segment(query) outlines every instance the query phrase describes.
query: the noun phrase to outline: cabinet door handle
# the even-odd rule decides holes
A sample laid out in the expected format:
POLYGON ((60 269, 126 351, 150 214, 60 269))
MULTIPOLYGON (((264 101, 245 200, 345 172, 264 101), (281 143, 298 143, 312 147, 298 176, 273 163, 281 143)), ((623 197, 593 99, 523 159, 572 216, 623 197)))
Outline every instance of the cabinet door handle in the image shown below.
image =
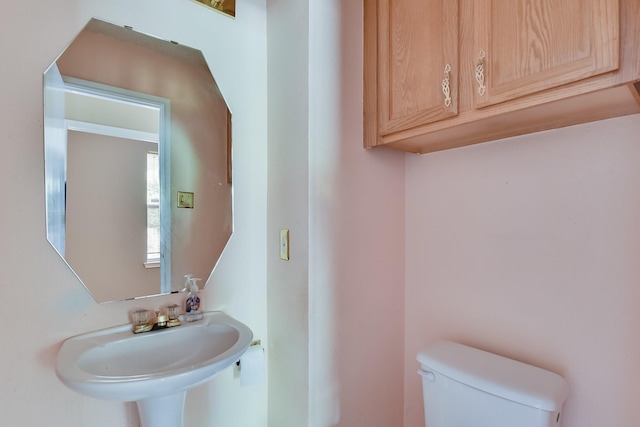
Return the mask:
POLYGON ((444 103, 446 107, 450 107, 452 102, 451 96, 450 79, 451 66, 447 63, 444 69, 444 76, 441 84, 443 93, 445 98, 444 103))
POLYGON ((478 57, 478 60, 475 67, 475 78, 478 84, 478 95, 483 96, 486 90, 485 81, 484 68, 486 53, 484 50, 480 50, 478 57))

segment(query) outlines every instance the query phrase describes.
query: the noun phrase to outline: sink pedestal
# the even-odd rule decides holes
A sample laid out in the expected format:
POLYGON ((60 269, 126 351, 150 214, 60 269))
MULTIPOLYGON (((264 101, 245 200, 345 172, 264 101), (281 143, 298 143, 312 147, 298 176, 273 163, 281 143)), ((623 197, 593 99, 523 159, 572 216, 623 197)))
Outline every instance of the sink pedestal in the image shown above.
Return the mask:
POLYGON ((165 396, 141 400, 136 402, 137 404, 141 424, 140 427, 183 427, 184 407, 186 391, 181 392, 165 396))

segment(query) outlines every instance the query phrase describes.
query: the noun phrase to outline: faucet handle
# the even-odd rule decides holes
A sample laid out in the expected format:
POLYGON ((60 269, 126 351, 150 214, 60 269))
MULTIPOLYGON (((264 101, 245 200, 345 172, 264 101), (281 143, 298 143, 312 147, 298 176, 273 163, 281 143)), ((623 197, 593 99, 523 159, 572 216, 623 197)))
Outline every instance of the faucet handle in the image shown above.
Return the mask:
POLYGON ((144 309, 139 309, 132 312, 131 314, 133 326, 133 332, 136 333, 145 332, 150 330, 153 324, 151 317, 151 311, 144 309))
POLYGON ((181 323, 179 319, 180 313, 180 306, 176 304, 172 304, 168 306, 167 305, 166 310, 168 318, 167 325, 168 327, 179 326, 181 323))

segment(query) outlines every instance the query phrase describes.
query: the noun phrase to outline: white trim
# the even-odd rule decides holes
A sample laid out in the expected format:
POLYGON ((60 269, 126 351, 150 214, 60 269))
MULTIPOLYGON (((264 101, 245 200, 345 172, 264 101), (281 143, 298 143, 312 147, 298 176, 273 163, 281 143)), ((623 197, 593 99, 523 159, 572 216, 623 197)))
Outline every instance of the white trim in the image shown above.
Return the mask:
POLYGON ((118 127, 104 125, 69 119, 65 119, 66 126, 68 130, 104 135, 113 137, 122 138, 159 143, 159 133, 148 132, 140 131, 118 127))
MULTIPOLYGON (((156 108, 159 110, 159 132, 157 140, 158 146, 160 172, 160 231, 161 235, 160 260, 160 293, 171 293, 172 289, 171 282, 171 195, 170 181, 171 167, 170 155, 171 151, 171 129, 170 100, 168 99, 89 81, 63 76, 66 91, 74 91, 87 95, 156 108)), ((106 130, 109 126, 95 125, 94 129, 106 130)))

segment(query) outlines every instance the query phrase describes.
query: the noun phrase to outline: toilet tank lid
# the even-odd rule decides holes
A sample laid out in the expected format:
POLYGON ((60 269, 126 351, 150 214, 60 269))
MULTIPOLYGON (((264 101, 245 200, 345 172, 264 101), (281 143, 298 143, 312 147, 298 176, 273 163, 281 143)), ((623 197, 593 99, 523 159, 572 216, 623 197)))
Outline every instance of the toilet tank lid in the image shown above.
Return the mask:
POLYGON ((417 354, 417 359, 421 364, 423 370, 434 371, 467 385, 494 395, 532 407, 551 412, 560 411, 569 391, 568 384, 564 378, 552 372, 508 358, 453 342, 447 341, 438 341, 417 354))

